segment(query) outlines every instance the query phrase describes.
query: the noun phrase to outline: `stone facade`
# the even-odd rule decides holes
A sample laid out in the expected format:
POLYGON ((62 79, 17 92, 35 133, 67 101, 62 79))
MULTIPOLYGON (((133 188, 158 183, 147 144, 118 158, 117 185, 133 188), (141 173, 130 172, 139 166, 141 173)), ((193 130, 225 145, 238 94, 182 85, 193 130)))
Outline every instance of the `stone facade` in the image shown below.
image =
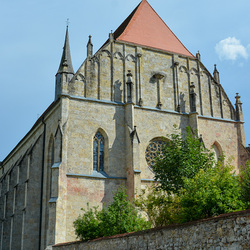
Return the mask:
MULTIPOLYGON (((218 157, 223 151, 227 159, 232 157, 236 172, 249 158, 249 152, 246 148, 242 107, 238 94, 235 108, 228 98, 220 82, 218 72, 215 67, 214 76, 210 74, 197 56, 185 55, 122 41, 115 38, 116 32, 110 34, 107 42, 93 55, 93 46, 90 38, 87 47, 87 58, 75 74, 71 62, 67 27, 63 56, 56 77, 55 100, 39 119, 28 133, 1 163, 0 183, 0 249, 43 249, 56 243, 74 240, 75 236, 72 223, 81 211, 82 207, 108 204, 112 199, 113 192, 121 185, 126 187, 129 197, 133 198, 141 189, 154 180, 153 172, 146 162, 145 153, 150 142, 173 132, 173 128, 175 124, 182 133, 190 125, 194 133, 201 134, 206 148, 213 147, 218 157), (100 143, 94 140, 98 131, 101 137, 100 143)), ((149 4, 143 0, 140 6, 149 4)))
POLYGON ((173 225, 161 228, 157 228, 139 232, 102 238, 85 242, 74 242, 54 245, 52 249, 55 250, 84 250, 90 249, 95 250, 99 249, 108 250, 124 250, 128 249, 132 250, 157 249, 161 250, 174 249, 176 250, 181 249, 200 249, 223 250, 223 249, 230 250, 245 250, 250 249, 250 210, 224 215, 215 218, 177 225, 173 225))

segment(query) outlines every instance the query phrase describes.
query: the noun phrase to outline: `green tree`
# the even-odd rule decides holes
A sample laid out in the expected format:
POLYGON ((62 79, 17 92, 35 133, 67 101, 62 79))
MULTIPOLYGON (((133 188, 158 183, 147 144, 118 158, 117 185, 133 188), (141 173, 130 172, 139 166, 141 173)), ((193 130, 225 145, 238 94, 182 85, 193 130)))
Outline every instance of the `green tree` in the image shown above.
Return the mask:
POLYGON ((250 209, 250 161, 248 161, 246 162, 246 166, 245 168, 241 167, 240 176, 240 183, 242 195, 242 200, 245 202, 247 210, 248 209, 250 209))
POLYGON ((104 232, 104 236, 106 236, 123 233, 143 230, 151 227, 151 224, 141 217, 135 207, 132 203, 128 201, 127 196, 124 189, 120 189, 114 196, 113 201, 107 208, 102 210, 102 231, 104 232))
POLYGON ((179 193, 180 189, 183 188, 185 178, 189 179, 194 177, 197 172, 201 169, 205 170, 211 168, 215 163, 213 155, 209 150, 205 148, 203 144, 197 136, 192 133, 190 127, 187 127, 187 132, 185 137, 180 133, 176 132, 172 134, 168 135, 169 140, 167 144, 163 148, 163 158, 158 158, 156 164, 152 167, 155 174, 155 180, 160 181, 160 188, 164 190, 170 194, 175 193, 179 193))
POLYGON ((158 185, 152 185, 143 190, 139 196, 135 199, 134 204, 142 211, 147 215, 148 219, 152 224, 153 227, 159 227, 171 224, 178 223, 178 216, 180 208, 179 207, 179 197, 176 195, 168 195, 168 193, 158 188, 157 189, 158 185))
POLYGON ((224 163, 224 159, 222 156, 216 163, 213 153, 206 149, 197 136, 192 134, 191 129, 187 127, 187 132, 185 136, 177 132, 168 136, 170 140, 163 149, 163 157, 158 159, 153 169, 155 173, 155 179, 160 182, 155 188, 150 188, 141 195, 135 202, 138 207, 148 215, 149 219, 154 226, 171 224, 172 223, 180 223, 214 216, 225 213, 241 210, 249 207, 250 201, 250 164, 248 161, 246 169, 242 169, 240 177, 233 173, 233 167, 224 163))
POLYGON ((84 208, 80 209, 85 213, 83 215, 79 215, 78 217, 73 223, 77 237, 78 238, 83 241, 85 241, 90 239, 94 239, 103 236, 103 234, 100 227, 101 223, 101 211, 98 211, 98 207, 90 208, 89 207, 89 203, 87 206, 87 210, 83 209, 84 208))
POLYGON ((193 178, 186 178, 184 181, 184 185, 180 193, 179 192, 180 205, 179 222, 185 222, 205 218, 216 216, 222 214, 245 209, 245 203, 241 199, 241 191, 239 183, 239 177, 231 173, 234 168, 229 165, 223 165, 223 167, 219 161, 214 167, 206 170, 201 169, 193 178))
POLYGON ((97 207, 93 209, 89 208, 86 210, 82 209, 85 213, 81 216, 81 214, 74 222, 75 232, 78 238, 82 240, 87 240, 105 236, 109 236, 113 235, 118 234, 136 231, 147 229, 151 227, 151 223, 142 218, 138 213, 135 207, 131 202, 127 200, 127 196, 124 189, 120 188, 114 195, 112 203, 108 207, 103 209, 99 211, 97 207))

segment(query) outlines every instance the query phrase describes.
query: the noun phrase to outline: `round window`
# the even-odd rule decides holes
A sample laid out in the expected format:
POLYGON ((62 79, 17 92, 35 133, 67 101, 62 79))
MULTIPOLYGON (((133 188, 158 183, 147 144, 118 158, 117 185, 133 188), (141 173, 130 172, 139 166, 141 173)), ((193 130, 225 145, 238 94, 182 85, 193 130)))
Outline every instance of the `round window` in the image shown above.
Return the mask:
POLYGON ((154 166, 156 162, 156 158, 159 157, 159 158, 163 158, 163 146, 166 145, 166 141, 165 141, 161 139, 153 139, 148 146, 145 153, 145 156, 147 163, 151 170, 153 166, 154 166))

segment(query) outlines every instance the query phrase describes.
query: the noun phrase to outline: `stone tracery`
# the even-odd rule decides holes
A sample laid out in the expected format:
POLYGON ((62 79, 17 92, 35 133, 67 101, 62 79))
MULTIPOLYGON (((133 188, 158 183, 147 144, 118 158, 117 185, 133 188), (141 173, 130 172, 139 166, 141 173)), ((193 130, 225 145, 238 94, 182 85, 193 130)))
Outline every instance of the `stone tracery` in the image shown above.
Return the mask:
POLYGON ((151 141, 148 146, 145 153, 145 156, 148 166, 152 169, 156 162, 156 158, 159 157, 159 158, 163 158, 163 146, 166 145, 166 141, 160 138, 156 138, 152 140, 151 141))

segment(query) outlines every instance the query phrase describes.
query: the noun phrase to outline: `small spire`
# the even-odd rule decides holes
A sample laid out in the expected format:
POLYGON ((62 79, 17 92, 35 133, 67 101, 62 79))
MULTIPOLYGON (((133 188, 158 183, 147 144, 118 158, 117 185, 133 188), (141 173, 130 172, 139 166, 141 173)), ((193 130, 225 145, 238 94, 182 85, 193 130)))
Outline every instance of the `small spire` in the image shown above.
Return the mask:
POLYGON ((238 93, 237 92, 235 97, 236 101, 235 105, 236 109, 236 120, 241 121, 245 120, 244 119, 243 116, 242 103, 240 99, 242 97, 238 95, 240 94, 238 93))
POLYGON ((238 93, 237 92, 235 97, 236 101, 236 104, 242 104, 240 98, 242 97, 238 95, 240 94, 238 93))
POLYGON ((217 69, 216 64, 214 64, 214 70, 213 74, 214 78, 217 83, 220 83, 219 73, 217 69))
POLYGON ((200 62, 201 57, 199 51, 196 53, 196 57, 200 62))
POLYGON ((109 32, 109 41, 112 42, 114 41, 114 35, 112 29, 110 34, 109 32))
POLYGON ((63 73, 67 73, 74 74, 74 72, 71 60, 70 46, 69 43, 68 26, 69 22, 67 18, 67 25, 66 29, 65 42, 64 44, 62 56, 58 71, 57 70, 57 74, 63 73))
POLYGON ((89 35, 89 39, 87 45, 87 57, 91 57, 93 54, 93 45, 91 39, 91 37, 93 36, 89 35))

